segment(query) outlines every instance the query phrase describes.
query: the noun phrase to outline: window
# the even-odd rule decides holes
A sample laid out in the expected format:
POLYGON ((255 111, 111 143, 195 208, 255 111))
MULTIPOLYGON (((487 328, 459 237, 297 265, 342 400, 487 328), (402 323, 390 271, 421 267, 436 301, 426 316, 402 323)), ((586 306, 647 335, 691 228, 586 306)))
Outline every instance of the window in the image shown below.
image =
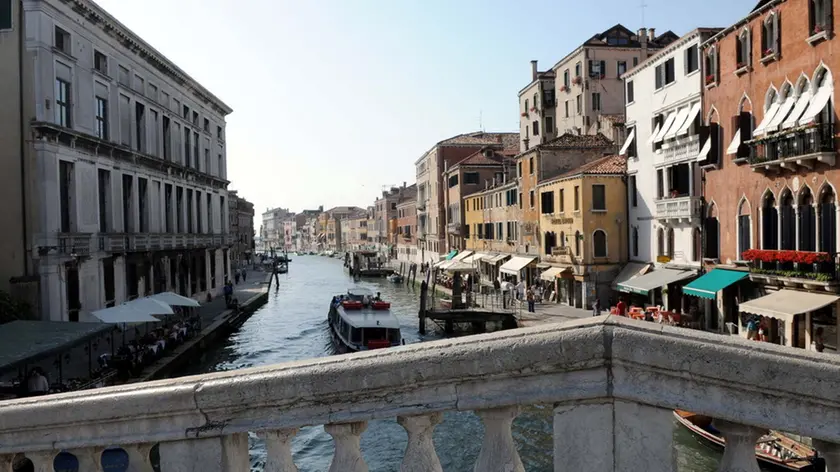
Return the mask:
POLYGON ((193 150, 192 154, 193 162, 193 167, 198 170, 199 164, 200 155, 199 151, 200 141, 199 134, 196 130, 193 134, 193 150))
POLYGON ((65 161, 59 161, 59 186, 60 208, 60 222, 61 232, 66 233, 74 231, 75 227, 75 223, 74 219, 75 213, 73 209, 75 205, 74 163, 65 161))
POLYGON ((554 214, 554 194, 553 190, 548 192, 541 192, 541 214, 554 214))
POLYGON ((503 240, 504 238, 503 231, 503 227, 501 222, 497 222, 499 223, 496 223, 496 239, 499 240, 503 240))
POLYGON ((638 57, 634 57, 633 60, 633 67, 636 67, 638 65, 638 61, 639 61, 638 57))
POLYGON ((70 100, 71 94, 70 84, 68 81, 61 79, 56 79, 55 102, 55 109, 56 123, 61 126, 66 127, 71 127, 71 104, 70 100))
POLYGON ((522 209, 523 205, 522 197, 522 193, 521 192, 518 194, 518 198, 519 208, 522 209))
POLYGON ((606 232, 600 229, 593 232, 593 256, 596 258, 607 258, 607 241, 606 232))
POLYGON ((738 250, 737 257, 740 261, 743 252, 751 248, 750 225, 750 205, 745 199, 739 207, 738 220, 738 250))
POLYGON ((565 109, 565 116, 567 119, 570 115, 569 114, 569 102, 567 99, 564 103, 565 109))
POLYGON ((99 72, 107 75, 108 71, 107 62, 107 57, 102 53, 94 49, 94 69, 99 72))
POLYGON ((636 183, 636 177, 637 176, 633 175, 629 177, 629 188, 631 203, 631 207, 638 207, 638 199, 637 195, 638 195, 636 183))
POLYGON ((685 56, 685 73, 689 74, 699 69, 698 45, 692 45, 686 49, 685 56))
POLYGON ((223 137, 223 131, 221 126, 217 126, 217 139, 221 140, 225 139, 223 137))
POLYGON ((660 227, 657 230, 657 256, 665 256, 665 238, 664 229, 660 227))
POLYGON ((601 107, 600 92, 593 92, 592 95, 592 109, 595 111, 600 111, 601 107))
POLYGON ((524 103, 524 113, 526 117, 529 109, 529 101, 527 98, 524 103))
POLYGON ((183 118, 186 120, 188 120, 190 111, 188 106, 185 103, 183 106, 183 118))
POLYGON ((530 208, 532 208, 532 210, 535 206, 535 195, 534 190, 532 190, 529 192, 529 196, 530 208))
POLYGON ((209 133, 210 131, 210 122, 208 118, 204 118, 203 123, 203 128, 205 132, 209 133))
POLYGON ((534 157, 530 157, 529 160, 529 171, 530 175, 534 175, 535 166, 534 165, 534 157))
POLYGON ((533 121, 532 124, 533 134, 534 136, 538 136, 539 134, 539 121, 533 121))
POLYGON ((619 78, 625 73, 627 69, 627 65, 626 61, 617 61, 617 77, 620 77, 619 78))
POLYGON ((606 66, 605 61, 590 60, 588 63, 589 72, 589 76, 593 78, 604 78, 606 74, 606 66))
POLYGON ((762 22, 761 31, 761 57, 763 58, 770 57, 780 52, 779 29, 779 14, 775 12, 770 15, 762 22))
POLYGON ((102 97, 97 96, 95 99, 96 103, 95 118, 95 129, 97 137, 103 140, 108 140, 108 100, 102 97))
POLYGON ((706 86, 709 86, 717 83, 718 77, 718 53, 716 47, 711 47, 705 55, 704 57, 705 77, 704 82, 706 86))
POLYGON ((518 172, 518 176, 521 178, 523 176, 522 167, 522 163, 521 161, 517 163, 518 172))
POLYGON ((68 55, 72 55, 72 51, 71 46, 72 46, 70 34, 68 32, 57 26, 55 26, 54 31, 54 47, 58 50, 68 55))
POLYGON ((6 30, 11 29, 13 25, 12 16, 12 4, 13 4, 12 0, 0 0, 0 30, 6 30))
POLYGON ((639 234, 638 229, 637 227, 633 227, 632 232, 632 247, 633 255, 634 257, 638 257, 639 253, 639 234))
POLYGON ((574 189, 574 211, 579 211, 580 209, 579 190, 579 186, 575 186, 574 189))
POLYGON ((105 233, 109 231, 111 227, 110 220, 111 190, 110 175, 110 171, 102 169, 98 169, 98 189, 99 223, 99 230, 101 233, 105 233))
POLYGON ((154 101, 158 101, 158 87, 155 85, 151 83, 148 84, 148 88, 147 90, 148 94, 147 96, 154 101))
POLYGON ((601 184, 593 184, 592 187, 592 196, 593 200, 592 205, 592 211, 606 211, 606 206, 605 185, 601 184))
POLYGON ((626 99, 628 104, 634 102, 634 85, 633 81, 627 81, 626 90, 626 99))
POLYGON ((135 117, 136 131, 135 149, 141 152, 145 152, 146 148, 145 129, 146 131, 145 118, 145 106, 139 103, 135 103, 135 117))
POLYGON ((580 77, 581 75, 581 63, 579 62, 577 62, 575 66, 575 75, 576 77, 580 77))
POLYGON ((192 167, 192 162, 190 154, 191 146, 191 133, 189 129, 185 125, 184 130, 184 155, 183 160, 184 158, 183 164, 188 167, 192 167))
POLYGON ((581 240, 581 235, 579 231, 575 231, 575 255, 579 257, 581 254, 580 244, 581 240))
POLYGON ((750 30, 744 29, 736 38, 736 69, 740 69, 749 66, 751 61, 750 60, 751 56, 750 51, 750 30))
POLYGON ((136 91, 142 95, 145 95, 145 83, 144 79, 139 76, 138 77, 135 73, 134 79, 135 79, 134 83, 135 87, 134 86, 135 91, 136 91))
POLYGON ((197 128, 199 121, 199 116, 198 112, 194 111, 192 113, 192 122, 197 128))
POLYGON ((123 232, 129 233, 134 231, 133 206, 133 176, 128 174, 122 174, 122 190, 123 212, 123 232))
POLYGON ((451 176, 450 176, 448 180, 448 187, 451 188, 457 185, 458 185, 458 175, 456 174, 451 176))
POLYGON ((464 185, 465 184, 479 184, 479 173, 477 172, 465 172, 463 178, 464 185))
POLYGON ((172 160, 171 151, 171 142, 172 138, 171 129, 171 122, 169 117, 165 116, 162 119, 162 135, 163 139, 162 146, 163 158, 166 160, 172 160))
POLYGON ((564 189, 560 189, 559 192, 559 212, 562 213, 565 211, 565 202, 564 189))
POLYGON ((655 88, 659 89, 675 81, 674 61, 674 57, 655 67, 655 88))
POLYGON ((555 93, 554 89, 548 89, 543 91, 543 107, 555 107, 555 93))
POLYGON ((544 133, 549 133, 549 134, 554 132, 554 128, 553 117, 546 117, 545 120, 545 126, 544 133))
POLYGON ((814 35, 830 31, 832 28, 832 0, 809 0, 808 4, 809 8, 809 25, 811 34, 814 35))
POLYGON ((563 85, 567 91, 570 87, 570 76, 569 71, 567 68, 564 72, 563 85))
POLYGON ((577 114, 582 114, 582 101, 580 93, 576 98, 576 108, 577 114))

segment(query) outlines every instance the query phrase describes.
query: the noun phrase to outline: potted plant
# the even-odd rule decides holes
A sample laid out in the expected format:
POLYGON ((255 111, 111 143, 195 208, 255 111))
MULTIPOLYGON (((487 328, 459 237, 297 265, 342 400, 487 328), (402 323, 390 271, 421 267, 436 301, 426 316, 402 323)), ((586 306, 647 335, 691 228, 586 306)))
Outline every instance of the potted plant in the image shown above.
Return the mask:
POLYGON ((742 69, 746 67, 746 63, 744 62, 738 62, 736 65, 736 69, 738 70, 742 69))
POLYGON ((705 81, 706 85, 709 85, 714 83, 716 79, 716 78, 714 74, 710 74, 705 77, 705 81))
POLYGON ((524 112, 522 112, 521 115, 523 117, 528 117, 528 112, 526 111, 524 112))
POLYGON ((816 34, 818 34, 824 31, 824 27, 821 25, 815 25, 813 33, 816 34))
POLYGON ((775 54, 775 52, 772 48, 768 48, 763 51, 763 57, 769 57, 775 54))
POLYGON ((573 78, 572 82, 577 85, 580 85, 582 82, 582 78, 579 76, 577 76, 573 78))

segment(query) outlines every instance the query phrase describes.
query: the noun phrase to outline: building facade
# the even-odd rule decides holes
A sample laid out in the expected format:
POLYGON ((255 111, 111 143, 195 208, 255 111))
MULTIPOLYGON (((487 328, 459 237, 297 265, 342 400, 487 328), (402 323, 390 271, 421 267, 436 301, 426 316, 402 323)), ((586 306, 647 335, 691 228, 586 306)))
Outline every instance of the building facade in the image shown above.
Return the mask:
MULTIPOLYGON (((507 181, 500 179, 483 190, 467 195, 463 198, 464 218, 465 248, 478 253, 478 257, 473 257, 485 283, 507 279, 500 270, 502 265, 513 255, 522 253, 521 240, 519 232, 522 213, 518 196, 518 185, 515 180, 507 181)), ((509 274, 514 277, 519 274, 509 274)))
POLYGON ((520 152, 528 149, 533 146, 547 142, 555 138, 557 130, 555 118, 556 109, 555 70, 538 71, 538 64, 537 60, 531 60, 531 82, 519 92, 520 122, 520 152))
POLYGON ((703 77, 700 65, 699 44, 721 30, 704 28, 692 31, 663 49, 626 74, 626 123, 628 134, 619 152, 627 157, 630 248, 630 260, 638 262, 656 262, 659 267, 678 266, 699 269, 701 264, 702 185, 698 157, 709 135, 701 119, 701 96, 703 77))
POLYGON ((414 263, 421 263, 417 253, 417 212, 416 208, 417 200, 416 196, 412 197, 408 197, 399 202, 397 206, 397 233, 396 250, 397 260, 401 262, 414 263))
POLYGON ((261 238, 262 237, 264 246, 270 251, 272 248, 276 250, 282 250, 285 245, 285 237, 284 233, 285 227, 284 223, 290 219, 294 219, 295 215, 286 208, 278 208, 268 209, 262 216, 261 238))
POLYGON ((254 238, 255 234, 254 227, 254 207, 252 203, 239 196, 236 191, 229 191, 229 197, 230 205, 229 209, 230 225, 230 233, 233 237, 233 242, 231 246, 230 258, 235 267, 239 267, 249 263, 256 250, 254 238))
POLYGON ((626 159, 621 156, 608 156, 589 163, 569 173, 540 182, 538 186, 541 237, 543 241, 540 259, 551 266, 540 277, 554 283, 557 302, 580 308, 590 308, 595 299, 599 300, 602 306, 607 306, 611 296, 611 283, 627 259, 627 197, 625 179, 626 159))
POLYGON ((14 119, 4 120, 2 149, 10 155, 2 161, 9 175, 19 175, 12 184, 2 186, 12 201, 26 202, 23 216, 15 205, 9 205, 9 227, 0 245, 18 258, 2 268, 16 273, 39 281, 41 318, 52 320, 87 321, 91 311, 149 294, 169 290, 195 297, 219 293, 229 270, 229 227, 224 119, 232 109, 94 3, 86 0, 13 2, 10 28, 0 28, 4 110, 20 110, 14 119), (23 224, 25 251, 20 246, 18 222, 23 224))
POLYGON ((736 290, 721 290, 715 299, 719 314, 714 321, 719 330, 726 322, 744 326, 746 313, 765 317, 770 338, 783 344, 811 348, 811 337, 817 327, 836 330, 837 312, 832 303, 821 303, 819 295, 837 288, 836 257, 838 242, 837 188, 840 183, 840 172, 836 166, 837 105, 835 101, 833 74, 840 69, 840 59, 831 51, 839 44, 831 22, 839 6, 828 0, 762 1, 751 13, 701 45, 705 92, 702 120, 716 134, 705 167, 705 257, 720 268, 749 267, 751 283, 736 290), (800 301, 796 304, 810 312, 780 314, 760 308, 764 296, 780 295, 800 301))

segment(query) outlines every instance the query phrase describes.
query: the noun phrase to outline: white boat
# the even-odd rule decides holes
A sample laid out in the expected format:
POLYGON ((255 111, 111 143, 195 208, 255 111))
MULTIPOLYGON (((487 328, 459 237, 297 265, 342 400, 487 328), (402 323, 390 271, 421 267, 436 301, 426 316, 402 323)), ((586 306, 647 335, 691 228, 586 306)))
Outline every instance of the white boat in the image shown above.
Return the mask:
POLYGON ((337 351, 341 353, 363 351, 402 345, 402 341, 399 321, 390 309, 390 303, 376 299, 372 291, 361 288, 352 288, 345 294, 334 297, 330 304, 328 316, 328 321, 333 341, 337 351))

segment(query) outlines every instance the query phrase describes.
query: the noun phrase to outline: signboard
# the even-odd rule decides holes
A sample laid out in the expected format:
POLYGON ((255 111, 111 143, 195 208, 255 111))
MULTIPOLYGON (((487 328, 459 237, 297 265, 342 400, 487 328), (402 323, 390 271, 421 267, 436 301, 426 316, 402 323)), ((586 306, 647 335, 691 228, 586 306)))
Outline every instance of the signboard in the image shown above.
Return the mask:
POLYGON ((660 263, 664 263, 662 264, 668 263, 671 261, 671 257, 667 256, 657 256, 657 262, 660 263))
POLYGON ((551 221, 552 224, 558 225, 567 224, 571 224, 575 221, 574 220, 573 218, 566 217, 564 218, 553 218, 551 221))

